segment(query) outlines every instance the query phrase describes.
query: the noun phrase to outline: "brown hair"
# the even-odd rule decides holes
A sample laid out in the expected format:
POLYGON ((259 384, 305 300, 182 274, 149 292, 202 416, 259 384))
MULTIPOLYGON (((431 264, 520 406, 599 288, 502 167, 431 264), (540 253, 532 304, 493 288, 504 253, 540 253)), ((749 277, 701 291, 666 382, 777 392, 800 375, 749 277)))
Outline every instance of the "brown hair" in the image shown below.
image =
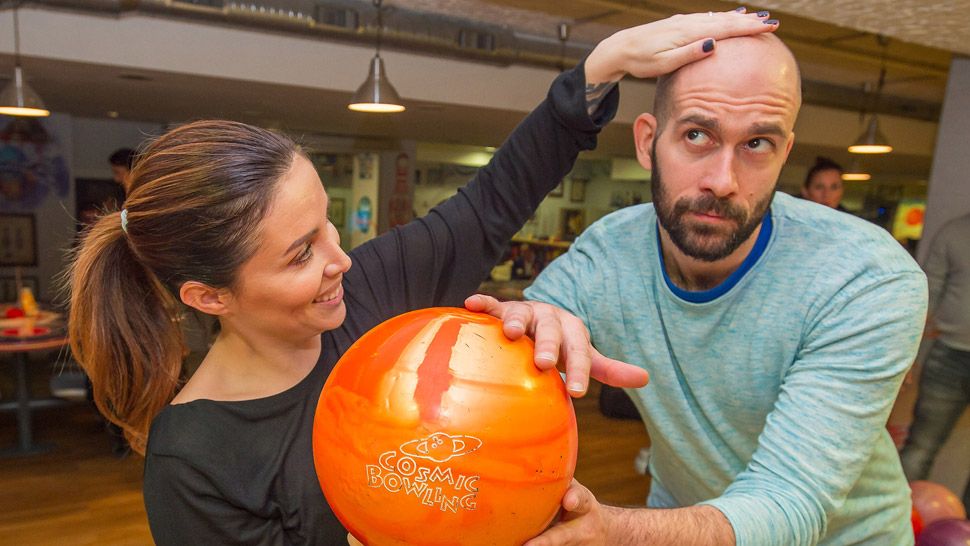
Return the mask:
POLYGON ((816 174, 823 171, 830 170, 837 171, 840 175, 845 173, 841 165, 829 158, 821 156, 817 156, 815 162, 809 170, 803 183, 803 188, 808 188, 816 174))
POLYGON ((143 454, 152 419, 174 396, 180 386, 184 346, 178 322, 181 306, 177 293, 184 282, 194 280, 216 288, 233 287, 239 267, 256 251, 260 221, 269 207, 277 181, 288 171, 300 149, 290 138, 259 128, 231 121, 200 121, 178 127, 148 144, 136 157, 129 179, 129 192, 125 202, 126 226, 122 227, 122 213, 114 212, 101 216, 88 232, 73 259, 68 278, 70 294, 70 337, 73 354, 91 379, 95 403, 104 416, 123 428, 132 448, 143 454))

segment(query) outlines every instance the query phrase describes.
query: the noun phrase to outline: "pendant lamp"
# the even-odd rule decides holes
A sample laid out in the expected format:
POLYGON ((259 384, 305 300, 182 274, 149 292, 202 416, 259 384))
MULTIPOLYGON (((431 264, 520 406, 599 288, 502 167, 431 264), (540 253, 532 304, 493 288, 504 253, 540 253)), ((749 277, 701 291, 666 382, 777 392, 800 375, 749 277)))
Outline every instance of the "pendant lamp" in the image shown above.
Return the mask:
POLYGON ((383 19, 382 0, 374 0, 374 5, 377 10, 377 18, 378 22, 376 52, 370 63, 367 78, 354 94, 348 108, 355 111, 373 113, 394 113, 406 110, 399 96, 387 77, 384 61, 380 56, 381 40, 383 29, 383 19))
POLYGON ((44 117, 50 115, 50 111, 46 109, 44 103, 37 93, 29 86, 24 78, 20 60, 19 33, 19 21, 17 7, 13 11, 14 33, 14 53, 15 63, 13 80, 0 92, 0 114, 24 117, 44 117))

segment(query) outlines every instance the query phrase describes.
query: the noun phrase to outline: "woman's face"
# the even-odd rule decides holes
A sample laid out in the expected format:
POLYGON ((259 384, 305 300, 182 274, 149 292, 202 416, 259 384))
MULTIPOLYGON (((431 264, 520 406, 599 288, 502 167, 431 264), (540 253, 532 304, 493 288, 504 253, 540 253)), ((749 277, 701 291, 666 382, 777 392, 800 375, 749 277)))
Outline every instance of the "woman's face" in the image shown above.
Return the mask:
POLYGON ((838 206, 841 202, 844 190, 840 171, 833 169, 827 169, 816 172, 812 177, 808 185, 802 188, 803 197, 812 201, 834 208, 838 206))
POLYGON ((241 266, 236 287, 232 292, 231 312, 225 317, 245 335, 271 335, 283 339, 302 340, 338 327, 344 321, 346 310, 343 299, 342 276, 351 266, 350 258, 339 246, 339 234, 327 217, 328 197, 312 164, 302 156, 297 155, 290 169, 279 182, 268 212, 260 223, 258 248, 254 255, 241 266))

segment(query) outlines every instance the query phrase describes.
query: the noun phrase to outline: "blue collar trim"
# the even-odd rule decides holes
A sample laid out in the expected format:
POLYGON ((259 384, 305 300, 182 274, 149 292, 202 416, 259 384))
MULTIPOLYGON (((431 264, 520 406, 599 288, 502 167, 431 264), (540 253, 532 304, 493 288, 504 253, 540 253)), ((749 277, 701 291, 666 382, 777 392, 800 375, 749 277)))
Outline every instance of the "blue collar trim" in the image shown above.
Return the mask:
POLYGON ((726 279, 716 287, 702 291, 686 291, 673 284, 667 273, 661 246, 659 225, 657 231, 657 246, 660 259, 661 270, 665 283, 678 298, 691 303, 706 303, 714 300, 725 294, 735 286, 754 265, 763 254, 770 240, 773 228, 770 208, 763 219, 760 231, 754 246, 740 266, 726 279))

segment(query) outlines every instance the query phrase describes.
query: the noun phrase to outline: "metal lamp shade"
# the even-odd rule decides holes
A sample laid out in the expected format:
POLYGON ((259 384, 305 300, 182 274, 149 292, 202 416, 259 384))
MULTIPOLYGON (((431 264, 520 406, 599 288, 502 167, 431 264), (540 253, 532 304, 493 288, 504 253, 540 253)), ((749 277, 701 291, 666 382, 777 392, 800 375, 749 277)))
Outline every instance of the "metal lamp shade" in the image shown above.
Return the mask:
POLYGON ((405 107, 401 103, 400 97, 387 78, 383 60, 379 55, 375 55, 371 61, 368 77, 355 93, 348 108, 355 111, 382 113, 392 113, 404 111, 405 107))
POLYGON ((860 136, 853 145, 848 147, 849 153, 868 154, 879 154, 891 152, 893 149, 879 128, 877 116, 873 115, 866 129, 860 136))
POLYGON ((24 81, 21 68, 18 64, 14 72, 14 79, 0 93, 0 114, 27 117, 42 117, 50 115, 39 95, 24 81))

